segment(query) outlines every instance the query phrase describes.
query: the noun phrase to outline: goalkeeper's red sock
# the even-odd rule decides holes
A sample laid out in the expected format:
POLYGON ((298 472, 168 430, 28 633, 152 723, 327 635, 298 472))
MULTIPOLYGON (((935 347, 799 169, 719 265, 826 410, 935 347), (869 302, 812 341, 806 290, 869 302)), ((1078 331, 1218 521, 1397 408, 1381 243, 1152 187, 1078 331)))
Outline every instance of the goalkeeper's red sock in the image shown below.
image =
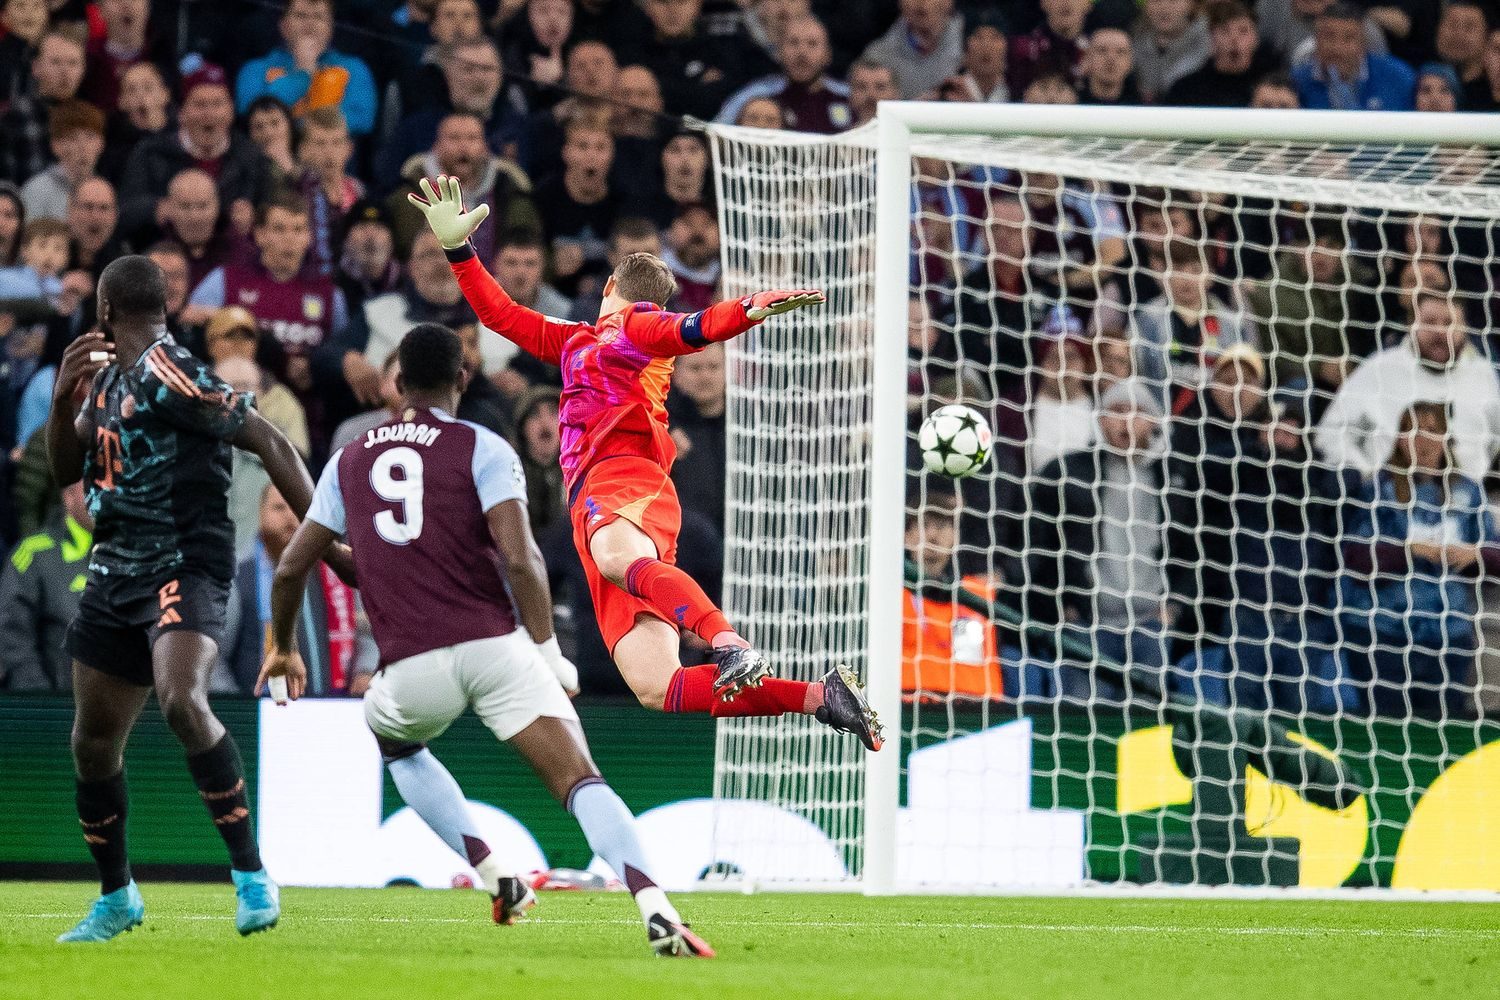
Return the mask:
POLYGON ((726 618, 691 577, 680 569, 655 558, 641 558, 632 563, 626 572, 625 589, 634 596, 649 603, 668 620, 688 629, 713 646, 744 645, 726 618))
POLYGON ((823 702, 823 685, 819 682, 812 683, 774 678, 767 679, 758 687, 748 688, 737 695, 733 701, 725 702, 714 695, 713 686, 717 668, 711 664, 679 668, 671 678, 663 710, 672 713, 708 712, 716 717, 778 716, 788 712, 812 715, 823 702))

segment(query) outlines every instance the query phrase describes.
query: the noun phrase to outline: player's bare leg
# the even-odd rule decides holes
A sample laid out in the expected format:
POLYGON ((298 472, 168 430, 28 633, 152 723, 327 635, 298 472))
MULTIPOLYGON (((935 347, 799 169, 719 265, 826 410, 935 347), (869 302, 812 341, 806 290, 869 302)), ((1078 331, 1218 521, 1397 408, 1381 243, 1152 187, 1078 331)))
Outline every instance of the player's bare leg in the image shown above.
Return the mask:
POLYGON ((713 693, 724 700, 732 700, 746 689, 759 686, 770 673, 770 664, 731 627, 722 612, 710 601, 695 581, 680 569, 661 560, 654 541, 636 525, 621 517, 599 527, 590 538, 590 553, 601 574, 614 585, 653 605, 658 611, 699 635, 711 647, 716 668, 713 693))
POLYGON ((232 875, 238 899, 236 925, 242 936, 274 927, 280 916, 279 890, 263 867, 255 839, 241 757, 236 742, 213 713, 208 701, 208 681, 218 650, 213 640, 200 633, 182 629, 162 633, 153 645, 152 658, 156 692, 163 716, 186 750, 188 767, 203 801, 230 854, 232 875))
POLYGON ((392 739, 375 734, 384 762, 401 797, 446 844, 475 869, 492 900, 492 917, 497 924, 515 925, 537 901, 529 885, 506 866, 483 839, 468 808, 466 796, 447 768, 430 752, 425 743, 392 739))
POLYGON ((668 898, 653 880, 637 833, 634 816, 600 775, 591 758, 580 724, 575 720, 541 716, 512 738, 511 744, 526 758, 553 796, 576 818, 592 849, 611 866, 635 898, 645 924, 651 946, 660 955, 691 957, 713 957, 714 951, 684 923, 668 898))
POLYGON ((122 756, 129 736, 149 696, 150 689, 101 672, 76 661, 72 664, 75 713, 71 744, 76 776, 76 803, 83 836, 100 872, 101 894, 84 920, 58 938, 62 942, 98 942, 107 940, 142 923, 145 907, 130 871, 126 839, 128 795, 122 756))

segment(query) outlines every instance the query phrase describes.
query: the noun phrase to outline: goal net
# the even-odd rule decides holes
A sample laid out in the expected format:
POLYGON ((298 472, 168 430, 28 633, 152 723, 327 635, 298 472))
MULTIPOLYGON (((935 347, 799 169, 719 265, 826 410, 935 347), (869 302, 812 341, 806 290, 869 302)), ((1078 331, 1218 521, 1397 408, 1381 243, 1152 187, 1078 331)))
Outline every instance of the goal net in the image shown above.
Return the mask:
POLYGON ((1500 724, 1500 535, 1486 495, 1500 442, 1500 384, 1490 359, 1500 211, 1499 127, 1472 116, 1258 113, 884 104, 880 125, 830 138, 728 128, 713 130, 726 296, 774 287, 823 287, 828 305, 770 321, 729 347, 725 610, 787 677, 813 680, 842 662, 865 677, 889 739, 879 755, 803 716, 720 721, 716 773, 715 872, 762 887, 1059 891, 1094 885, 1500 890, 1500 724), (916 432, 926 414, 951 402, 975 409, 994 429, 995 451, 980 473, 959 482, 923 472, 916 432))

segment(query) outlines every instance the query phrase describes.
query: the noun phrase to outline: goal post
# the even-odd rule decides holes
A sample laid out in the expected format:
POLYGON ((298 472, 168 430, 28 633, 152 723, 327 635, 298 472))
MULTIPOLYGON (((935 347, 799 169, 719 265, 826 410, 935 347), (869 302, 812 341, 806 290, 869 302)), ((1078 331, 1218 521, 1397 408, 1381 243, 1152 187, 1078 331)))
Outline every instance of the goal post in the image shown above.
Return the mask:
MULTIPOLYGON (((1198 254, 1209 283, 1222 282, 1224 318, 1254 350, 1270 410, 1295 367, 1264 346, 1296 292, 1373 301, 1372 344, 1403 329, 1399 230, 1433 224, 1446 249, 1410 250, 1409 270, 1440 264, 1448 296, 1476 324, 1475 347, 1487 353, 1500 203, 1500 122, 1487 115, 1076 107, 885 102, 874 126, 830 138, 712 126, 726 294, 805 284, 829 288, 828 308, 769 323, 729 346, 725 606, 787 675, 811 680, 838 661, 861 671, 890 741, 873 756, 801 718, 721 720, 714 794, 727 809, 749 801, 806 821, 816 849, 773 836, 747 813, 727 812, 714 836, 725 861, 760 888, 841 887, 866 891, 1067 891, 1100 884, 1161 890, 1222 885, 1500 890, 1500 856, 1444 861, 1469 840, 1454 823, 1500 832, 1500 794, 1460 806, 1450 793, 1465 772, 1499 767, 1485 751, 1500 735, 1486 714, 1481 639, 1467 652, 1454 631, 1394 656, 1413 671, 1397 702, 1441 685, 1439 711, 1393 715, 1340 672, 1361 598, 1334 581, 1329 631, 1306 635, 1292 702, 1239 694, 1241 643, 1272 643, 1284 609, 1273 600, 1244 632, 1243 560, 1206 555, 1192 565, 1165 544, 1149 558, 1199 588, 1198 625, 1158 622, 1163 661, 1144 668, 1133 647, 1147 630, 1131 616, 1111 644, 1069 626, 1065 592, 1043 586, 1034 504, 1043 472, 1002 463, 954 489, 911 467, 911 422, 938 402, 974 402, 996 422, 997 444, 1027 458, 1033 391, 1067 340, 1083 344, 1091 387, 1103 390, 1100 340, 1113 335, 1152 394, 1164 394, 1162 439, 1174 426, 1175 355, 1156 379, 1141 288, 1156 290, 1172 320, 1174 260, 1198 254), (997 201, 1015 208, 1026 245, 1012 317, 1019 354, 968 357, 956 302, 983 302, 966 277, 1002 255, 989 231, 997 201), (943 626, 981 621, 980 653, 1017 691, 913 690, 906 632, 932 596, 949 606, 943 626), (959 528, 950 563, 981 570, 938 581, 912 562, 902 537, 949 510, 959 528), (1328 233, 1350 258, 1337 281, 1318 281, 1282 265, 1328 233), (1080 238, 1098 253, 1105 230, 1128 249, 1124 258, 1072 261, 1066 242, 1080 238), (1207 597, 1212 574, 1229 581, 1224 609, 1207 597), (1160 233, 1157 218, 1187 218, 1195 231, 1160 233), (1035 230, 1060 257, 1054 262, 1029 241, 1035 230), (1154 236, 1168 251, 1153 258, 1140 249, 1154 236), (966 590, 971 574, 996 586, 966 590), (1432 659, 1442 677, 1415 673, 1432 659)), ((1206 487, 1202 454, 1188 461, 1192 487, 1161 479, 1166 515, 1116 524, 1133 557, 1149 532, 1173 533, 1173 503, 1200 515, 1217 500, 1229 510, 1260 460, 1241 450, 1229 462, 1233 496, 1206 487)), ((1293 478, 1340 483, 1338 527, 1312 539, 1336 557, 1375 502, 1307 456, 1293 478)), ((1321 355, 1301 359, 1310 407, 1324 410, 1321 355)), ((1336 317, 1347 340, 1366 318, 1336 317)))

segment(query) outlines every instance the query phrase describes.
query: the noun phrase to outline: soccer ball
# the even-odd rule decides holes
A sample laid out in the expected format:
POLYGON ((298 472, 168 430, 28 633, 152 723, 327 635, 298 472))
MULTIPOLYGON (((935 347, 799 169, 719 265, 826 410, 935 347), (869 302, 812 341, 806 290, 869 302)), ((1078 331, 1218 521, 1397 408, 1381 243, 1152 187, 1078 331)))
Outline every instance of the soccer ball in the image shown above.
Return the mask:
POLYGON ((992 431, 984 416, 962 404, 950 404, 938 408, 927 417, 919 430, 918 439, 924 465, 928 471, 957 479, 966 477, 977 471, 987 462, 992 446, 992 431))

